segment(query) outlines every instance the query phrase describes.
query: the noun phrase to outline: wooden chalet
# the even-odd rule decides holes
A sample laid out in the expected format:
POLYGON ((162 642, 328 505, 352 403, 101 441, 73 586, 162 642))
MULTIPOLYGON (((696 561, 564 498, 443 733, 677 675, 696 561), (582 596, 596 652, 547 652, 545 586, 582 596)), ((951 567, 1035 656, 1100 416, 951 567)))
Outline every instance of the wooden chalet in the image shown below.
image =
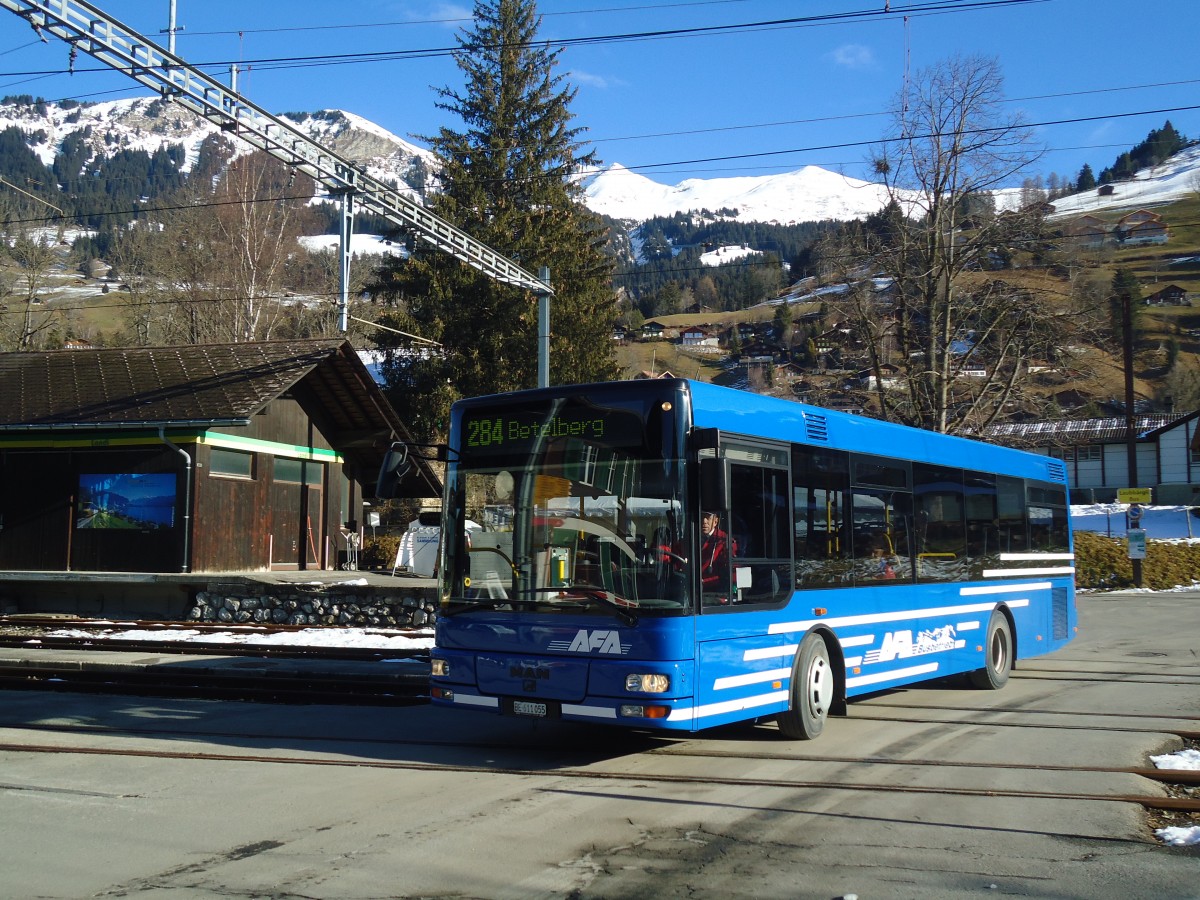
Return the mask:
MULTIPOLYGON (((406 429, 348 341, 334 339, 220 345, 0 354, 0 570, 130 572, 228 572, 335 568, 343 529, 356 530, 366 496, 372 496, 379 466, 390 442, 407 437, 406 429)), ((440 496, 439 479, 425 462, 405 489, 413 497, 440 496)))
POLYGON ((1119 225, 1116 231, 1116 235, 1119 242, 1125 245, 1159 244, 1168 242, 1170 238, 1169 226, 1160 220, 1150 220, 1148 221, 1138 221, 1128 225, 1119 225))
POLYGON ((1190 305, 1188 291, 1179 285, 1171 284, 1144 297, 1143 300, 1146 305, 1168 306, 1179 306, 1190 305))

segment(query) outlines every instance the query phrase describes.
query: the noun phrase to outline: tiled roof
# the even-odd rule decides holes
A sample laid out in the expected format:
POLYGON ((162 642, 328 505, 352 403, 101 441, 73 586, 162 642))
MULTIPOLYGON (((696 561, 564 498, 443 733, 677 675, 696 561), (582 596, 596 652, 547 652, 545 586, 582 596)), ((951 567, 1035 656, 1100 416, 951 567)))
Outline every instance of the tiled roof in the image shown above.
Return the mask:
MULTIPOLYGON (((982 436, 988 440, 1004 444, 1019 444, 1023 446, 1063 446, 1119 442, 1127 438, 1127 423, 1125 417, 1111 417, 1079 420, 997 424, 985 429, 982 436)), ((1134 427, 1138 440, 1145 440, 1197 414, 1140 414, 1134 418, 1134 427)))
POLYGON ((75 424, 121 424, 248 419, 319 365, 345 342, 339 341, 304 341, 0 354, 0 427, 75 424))

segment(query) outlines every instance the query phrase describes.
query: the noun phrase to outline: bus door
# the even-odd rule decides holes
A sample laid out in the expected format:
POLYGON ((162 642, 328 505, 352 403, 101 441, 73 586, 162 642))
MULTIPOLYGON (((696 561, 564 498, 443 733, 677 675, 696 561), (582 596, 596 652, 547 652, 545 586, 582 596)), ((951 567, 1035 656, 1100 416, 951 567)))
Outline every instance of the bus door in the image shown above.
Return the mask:
POLYGON ((789 445, 724 435, 718 448, 701 467, 720 474, 702 493, 696 541, 696 578, 701 599, 697 625, 696 727, 705 727, 746 718, 745 710, 762 709, 764 716, 786 708, 789 676, 795 650, 767 632, 774 612, 787 604, 793 592, 789 445))

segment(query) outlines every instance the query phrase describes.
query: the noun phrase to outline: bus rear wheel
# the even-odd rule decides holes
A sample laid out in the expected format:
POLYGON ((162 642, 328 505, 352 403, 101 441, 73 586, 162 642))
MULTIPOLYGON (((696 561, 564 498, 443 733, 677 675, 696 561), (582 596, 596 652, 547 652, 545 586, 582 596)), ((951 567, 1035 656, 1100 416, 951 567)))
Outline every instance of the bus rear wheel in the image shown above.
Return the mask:
POLYGON ((790 709, 777 717, 778 727, 783 736, 795 740, 813 740, 821 734, 835 696, 835 682, 828 649, 823 639, 818 634, 808 634, 801 643, 792 669, 790 709))
POLYGON ((1010 625, 1006 616, 999 610, 994 610, 988 623, 985 644, 985 664, 983 668, 970 672, 968 676, 971 683, 975 688, 997 690, 1005 686, 1012 670, 1013 645, 1010 625))

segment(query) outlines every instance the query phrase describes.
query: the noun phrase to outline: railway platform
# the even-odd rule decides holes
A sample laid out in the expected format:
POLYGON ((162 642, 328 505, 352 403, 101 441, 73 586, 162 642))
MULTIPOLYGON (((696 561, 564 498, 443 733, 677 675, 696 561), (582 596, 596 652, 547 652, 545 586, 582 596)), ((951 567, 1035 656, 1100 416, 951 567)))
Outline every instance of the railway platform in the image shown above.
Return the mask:
POLYGON ((333 595, 341 593, 376 599, 411 597, 424 602, 436 598, 436 580, 385 570, 305 570, 240 571, 193 573, 147 573, 96 571, 0 571, 0 614, 60 614, 94 617, 144 618, 186 620, 198 595, 224 592, 274 594, 292 592, 333 595))

